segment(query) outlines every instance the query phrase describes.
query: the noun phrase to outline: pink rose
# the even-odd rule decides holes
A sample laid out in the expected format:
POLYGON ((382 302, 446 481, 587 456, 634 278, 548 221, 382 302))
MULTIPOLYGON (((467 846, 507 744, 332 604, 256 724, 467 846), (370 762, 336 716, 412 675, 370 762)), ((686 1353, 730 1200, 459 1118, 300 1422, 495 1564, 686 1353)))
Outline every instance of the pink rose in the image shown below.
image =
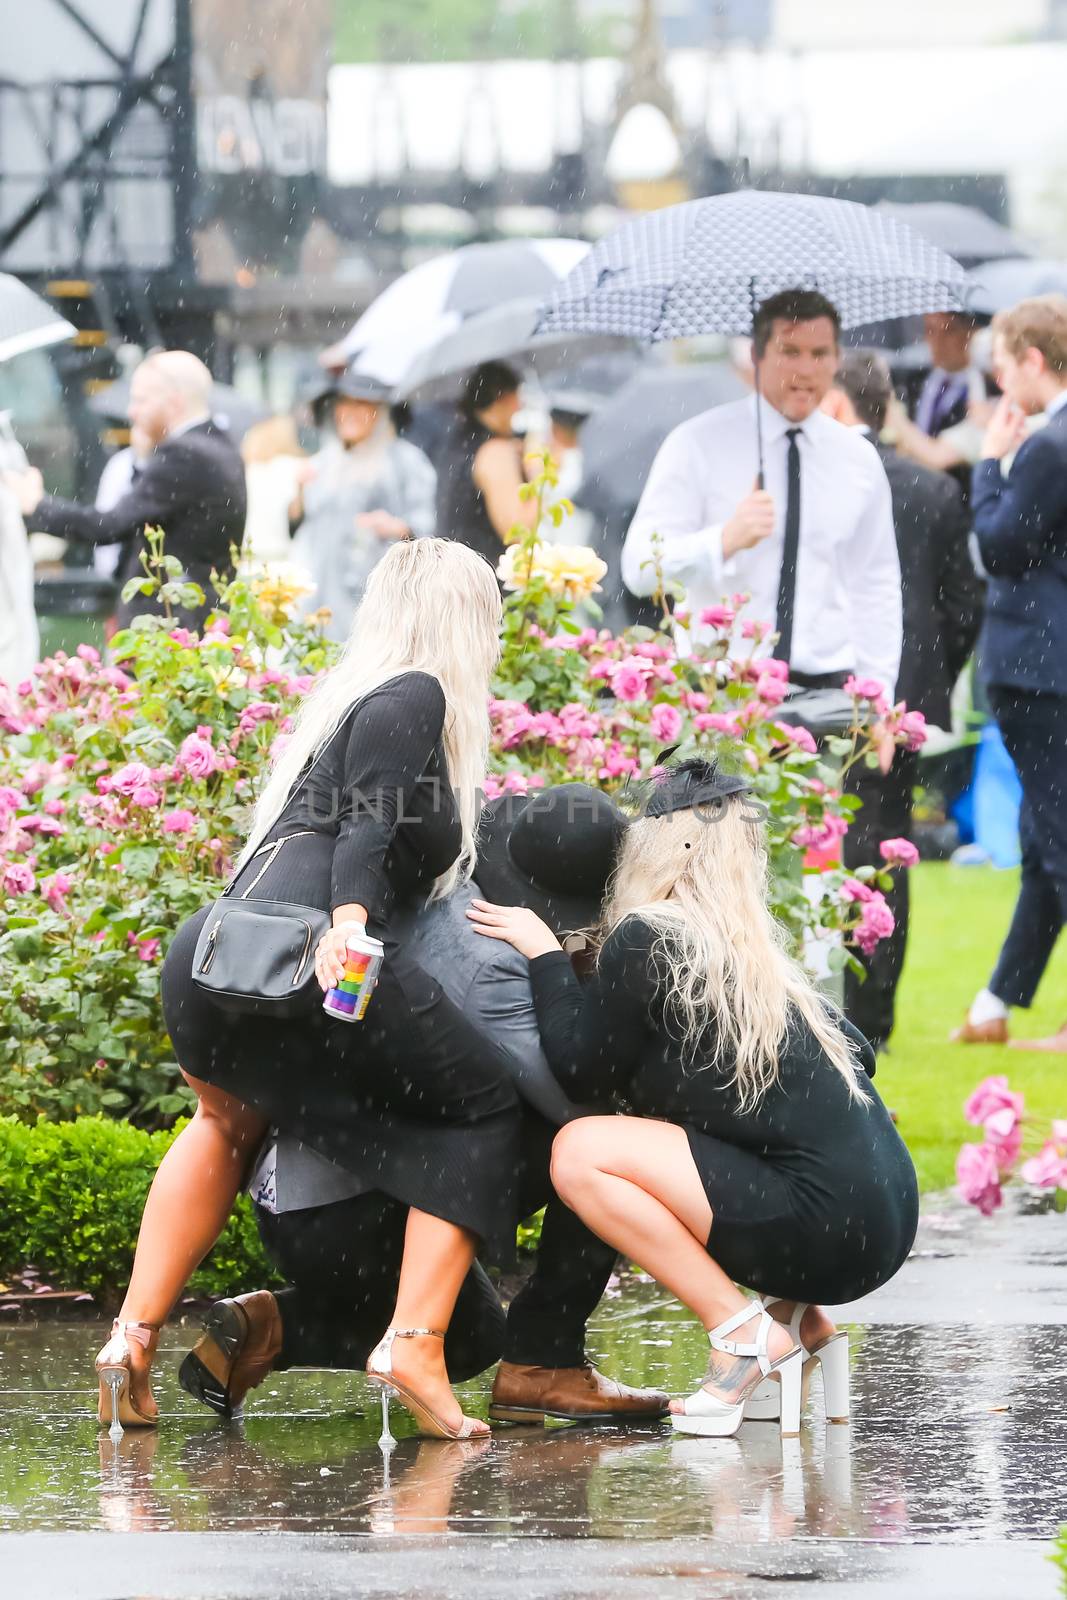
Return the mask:
POLYGON ((1050 1188, 1058 1187, 1067 1189, 1067 1160, 1060 1153, 1055 1142, 1049 1140, 1044 1145, 1038 1155, 1023 1163, 1019 1173, 1025 1182, 1039 1187, 1050 1188))
POLYGON ((1010 1110, 1017 1120, 1022 1116, 1024 1108, 1024 1098, 1022 1094, 1010 1091, 1006 1075, 992 1075, 978 1085, 963 1105, 963 1116, 971 1125, 984 1126, 993 1115, 1004 1110, 1010 1110))
POLYGON ((905 711, 899 721, 899 731, 905 736, 907 749, 913 751, 920 749, 926 742, 928 738, 928 733, 925 715, 919 711, 905 711))
POLYGON ((883 895, 878 891, 874 891, 869 901, 864 903, 860 923, 853 933, 854 941, 864 954, 871 954, 879 942, 893 933, 895 926, 895 918, 883 895))
MULTIPOLYGON (((142 762, 133 762, 125 765, 111 775, 108 788, 128 797, 133 795, 136 790, 150 784, 151 780, 151 770, 142 762)), ((101 789, 101 784, 98 780, 97 788, 101 789)))
POLYGON ((884 687, 878 679, 868 677, 864 678, 853 675, 847 678, 843 686, 845 692, 855 698, 876 701, 882 700, 884 696, 884 687))
POLYGON ((181 647, 186 648, 196 644, 195 635, 185 628, 180 626, 170 630, 168 637, 181 647))
POLYGON ((999 1173, 995 1153, 991 1147, 985 1144, 965 1144, 960 1150, 956 1164, 956 1175, 959 1193, 964 1200, 977 1207, 983 1216, 990 1216, 1003 1202, 999 1173))
POLYGON ((1022 1126, 1013 1109, 1004 1108, 990 1115, 984 1125, 986 1142, 994 1150, 999 1170, 1006 1173, 1013 1167, 1021 1151, 1022 1141, 1022 1126))
POLYGON ((128 943, 135 947, 138 960, 145 963, 153 961, 158 957, 161 945, 160 939, 136 934, 131 930, 127 936, 128 943))
POLYGON ((51 910, 59 914, 67 913, 66 897, 73 885, 74 879, 63 871, 58 871, 49 878, 42 880, 41 889, 51 910))
POLYGON ((709 702, 708 696, 704 693, 697 691, 686 691, 682 697, 688 710, 695 712, 706 712, 709 702))
POLYGON ((101 658, 98 650, 94 647, 86 643, 77 646, 76 654, 84 661, 94 664, 99 664, 101 658))
POLYGON ((580 703, 570 703, 562 708, 559 714, 559 722, 563 733, 568 737, 591 738, 596 736, 600 729, 600 718, 580 703))
POLYGON ((196 733, 188 735, 180 747, 176 761, 177 767, 194 779, 206 779, 219 769, 219 759, 210 741, 210 737, 204 737, 205 730, 198 729, 196 733))
POLYGON ((603 765, 600 769, 598 775, 601 779, 609 779, 619 777, 636 775, 640 769, 638 761, 634 758, 626 756, 622 745, 617 741, 613 741, 606 752, 603 765))
POLYGON ((797 748, 809 754, 815 755, 819 752, 815 739, 807 728, 786 724, 776 723, 775 728, 778 733, 797 748))
POLYGON ((192 831, 196 824, 196 817, 192 812, 186 809, 177 809, 166 814, 162 820, 162 830, 164 834, 185 835, 192 831))
POLYGON ((769 624, 752 620, 748 620, 742 623, 742 637, 759 642, 770 633, 771 629, 769 624))
POLYGON ((36 886, 36 878, 31 868, 25 863, 8 862, 4 867, 2 880, 4 892, 11 896, 15 896, 32 892, 36 886))
POLYGON ((671 744, 677 741, 682 728, 683 719, 677 708, 669 703, 658 703, 653 708, 650 720, 650 729, 653 739, 662 744, 671 744))
POLYGON ((743 729, 734 714, 722 713, 703 713, 693 717, 694 727, 699 731, 716 731, 725 735, 736 738, 742 735, 743 729))
POLYGON ((870 885, 856 878, 846 878, 840 889, 841 897, 848 902, 855 903, 869 903, 875 892, 870 885))
POLYGON ((144 809, 151 809, 157 807, 161 802, 162 797, 157 789, 150 784, 138 785, 131 797, 133 804, 144 809))
POLYGON ((900 865, 904 867, 911 867, 917 864, 919 860, 919 855, 915 846, 908 840, 901 838, 896 838, 882 841, 878 847, 883 860, 887 863, 900 865))
POLYGON ((619 700, 632 703, 645 698, 647 681, 652 671, 652 661, 636 656, 631 656, 616 664, 610 671, 610 679, 612 691, 619 700))
POLYGON ((718 605, 702 609, 698 620, 703 625, 720 631, 730 629, 735 621, 736 613, 734 609, 725 605, 718 605))
POLYGON ((760 672, 756 685, 757 694, 765 704, 778 705, 784 700, 788 691, 788 684, 779 677, 773 674, 760 672))

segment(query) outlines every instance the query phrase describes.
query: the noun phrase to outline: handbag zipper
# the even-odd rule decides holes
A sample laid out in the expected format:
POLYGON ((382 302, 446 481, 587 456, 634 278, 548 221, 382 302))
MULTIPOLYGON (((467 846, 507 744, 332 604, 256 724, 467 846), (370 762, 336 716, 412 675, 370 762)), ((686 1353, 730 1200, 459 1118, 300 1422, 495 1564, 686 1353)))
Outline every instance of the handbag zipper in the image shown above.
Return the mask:
POLYGON ((214 958, 218 931, 222 918, 217 918, 210 931, 204 959, 199 970, 201 974, 206 973, 209 969, 214 958))
POLYGON ((304 919, 300 919, 308 931, 304 949, 296 973, 289 987, 295 987, 299 982, 306 964, 310 950, 313 933, 312 925, 304 919))
MULTIPOLYGON (((276 858, 278 852, 283 845, 294 839, 304 836, 310 836, 315 830, 303 830, 293 835, 290 835, 261 848, 271 852, 253 881, 242 894, 241 899, 247 899, 276 858)), ((261 852, 257 851, 257 855, 261 852)))

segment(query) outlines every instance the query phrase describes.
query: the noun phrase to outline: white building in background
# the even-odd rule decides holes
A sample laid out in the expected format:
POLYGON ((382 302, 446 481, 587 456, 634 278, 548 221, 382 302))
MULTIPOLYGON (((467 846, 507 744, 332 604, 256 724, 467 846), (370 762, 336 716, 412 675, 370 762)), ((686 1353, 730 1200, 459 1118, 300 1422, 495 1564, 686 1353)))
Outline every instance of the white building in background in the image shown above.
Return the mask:
MULTIPOLYGON (((755 167, 774 164, 833 175, 975 173, 1002 174, 1008 182, 1014 227, 1054 254, 1067 249, 1067 44, 1049 43, 988 47, 964 42, 975 30, 961 27, 956 43, 917 47, 773 49, 677 50, 667 55, 667 71, 682 121, 688 127, 705 125, 712 148, 733 157, 738 117, 744 115, 746 153, 755 167)), ((579 64, 541 61, 402 66, 354 65, 334 67, 330 78, 329 171, 334 182, 356 184, 394 175, 404 169, 465 171, 476 180, 502 167, 519 173, 545 170, 558 149, 576 148, 580 136, 579 93, 591 121, 609 123, 624 68, 621 60, 602 58, 579 64)), ((893 16, 921 12, 940 29, 943 14, 982 18, 994 8, 983 0, 894 0, 893 16)), ((833 12, 873 14, 882 7, 834 0, 778 0, 778 23, 833 12)), ((1020 24, 1048 7, 1044 0, 1013 0, 1012 20, 1020 24)))

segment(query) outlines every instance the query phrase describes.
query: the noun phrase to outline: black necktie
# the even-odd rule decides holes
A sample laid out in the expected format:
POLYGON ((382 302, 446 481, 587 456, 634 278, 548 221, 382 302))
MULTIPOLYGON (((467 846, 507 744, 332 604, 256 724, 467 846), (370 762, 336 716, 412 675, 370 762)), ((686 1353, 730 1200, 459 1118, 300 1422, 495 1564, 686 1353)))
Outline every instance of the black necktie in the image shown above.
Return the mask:
POLYGON ((783 554, 779 580, 776 617, 776 624, 780 637, 775 649, 776 657, 787 662, 791 661, 795 602, 800 522, 800 454, 797 439, 802 430, 797 427, 786 430, 786 436, 789 442, 787 464, 787 497, 783 554))

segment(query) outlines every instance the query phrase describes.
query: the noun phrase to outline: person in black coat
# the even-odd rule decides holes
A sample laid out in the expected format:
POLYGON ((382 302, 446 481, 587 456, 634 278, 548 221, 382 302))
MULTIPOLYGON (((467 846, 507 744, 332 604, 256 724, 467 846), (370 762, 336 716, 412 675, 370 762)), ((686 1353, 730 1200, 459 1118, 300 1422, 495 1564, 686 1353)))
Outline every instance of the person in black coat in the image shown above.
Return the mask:
MULTIPOLYGON (((982 458, 974 468, 972 495, 975 533, 989 584, 978 657, 992 710, 1020 778, 1023 795, 1020 822, 1023 876, 1011 925, 989 985, 978 993, 956 1038, 962 1042, 1004 1042, 1011 1006, 1030 1006, 1067 915, 1067 630, 1067 297, 1049 294, 1026 301, 994 319, 994 364, 1005 396, 986 432, 982 458), (1045 412, 1048 426, 1026 438, 1026 417, 1045 412), (1017 451, 1006 476, 1001 461, 1017 451)), ((1031 1042, 1028 1047, 1067 1052, 1067 1023, 1053 1037, 1031 1042)))
MULTIPOLYGON (((13 481, 29 528, 95 546, 120 542, 127 546, 117 574, 120 584, 144 575, 140 557, 147 548, 145 528, 161 527, 165 535, 164 552, 181 561, 185 579, 198 583, 205 591, 205 607, 178 611, 175 619, 191 627, 200 623, 216 600, 210 582, 213 569, 224 575, 231 570, 230 548, 242 544, 246 511, 244 464, 228 431, 214 424, 210 414, 212 379, 207 367, 188 351, 164 351, 148 357, 132 376, 129 418, 151 440, 154 450, 128 490, 110 510, 102 511, 44 494, 41 474, 34 469, 13 481)), ((154 599, 138 594, 118 604, 117 622, 123 628, 137 615, 159 611, 154 599)))
MULTIPOLYGON (((903 649, 895 696, 936 726, 950 727, 950 694, 973 649, 981 614, 981 587, 968 551, 970 521, 960 487, 952 477, 919 465, 877 442, 888 412, 893 389, 888 366, 876 352, 857 350, 846 353, 836 383, 851 408, 851 420, 866 429, 877 445, 890 485, 903 595, 903 649)), ((911 838, 913 792, 918 776, 918 753, 898 748, 888 772, 858 770, 851 788, 864 802, 849 830, 845 848, 848 865, 882 864, 878 846, 886 839, 911 838)), ((896 922, 895 932, 868 957, 865 982, 850 972, 846 977, 845 999, 847 1015, 876 1048, 883 1046, 893 1028, 895 995, 904 962, 909 916, 908 873, 900 872, 888 897, 896 922)))

